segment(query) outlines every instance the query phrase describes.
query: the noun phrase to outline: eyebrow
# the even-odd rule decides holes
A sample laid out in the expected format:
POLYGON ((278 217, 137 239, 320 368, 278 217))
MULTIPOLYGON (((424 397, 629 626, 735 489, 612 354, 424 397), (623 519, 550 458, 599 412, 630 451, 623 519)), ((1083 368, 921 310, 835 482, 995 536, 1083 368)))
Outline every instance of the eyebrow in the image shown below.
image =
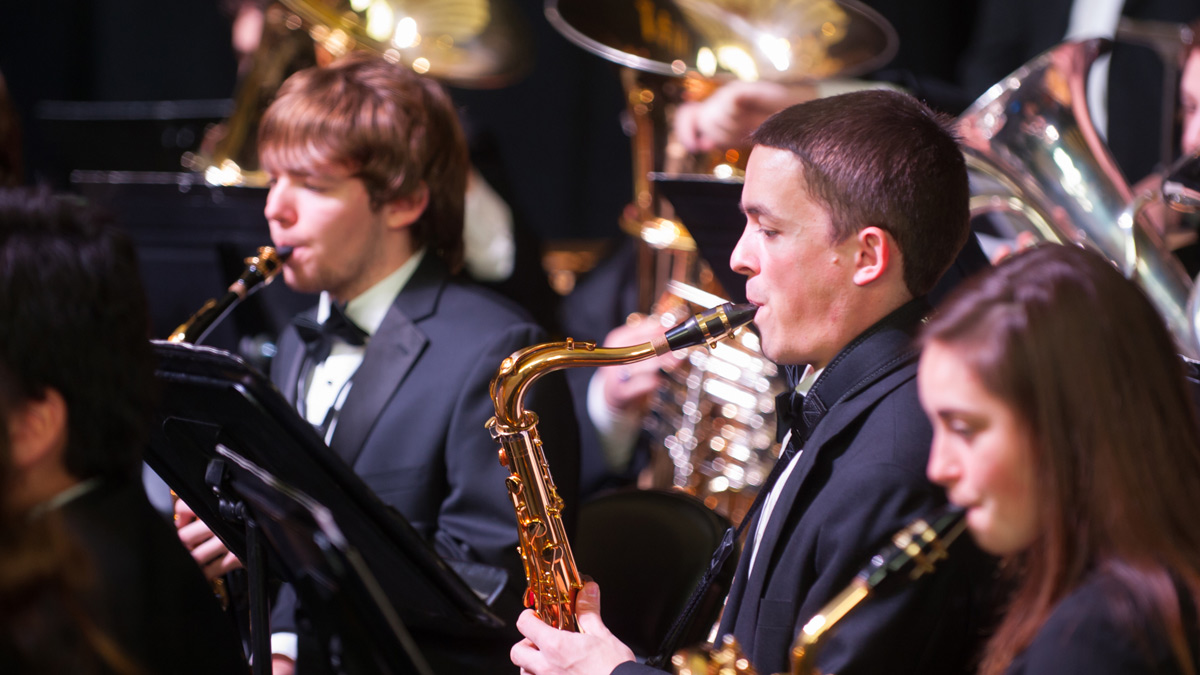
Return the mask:
POLYGON ((766 207, 760 204, 752 204, 747 207, 747 206, 739 202, 738 207, 739 212, 746 216, 750 216, 750 215, 769 218, 775 220, 779 219, 766 207))

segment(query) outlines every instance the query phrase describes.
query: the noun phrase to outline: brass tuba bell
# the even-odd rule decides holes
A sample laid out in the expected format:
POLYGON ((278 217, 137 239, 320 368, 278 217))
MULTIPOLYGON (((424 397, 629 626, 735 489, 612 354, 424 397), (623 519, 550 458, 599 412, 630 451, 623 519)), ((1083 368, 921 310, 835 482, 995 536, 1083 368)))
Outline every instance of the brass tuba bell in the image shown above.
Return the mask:
POLYGON ((1200 349, 1186 309, 1193 285, 1182 265, 1174 258, 1156 231, 1146 226, 1138 215, 1145 198, 1135 199, 1132 191, 1096 129, 1087 108, 1086 82, 1091 63, 1112 44, 1102 39, 1066 42, 1050 49, 995 85, 960 116, 958 124, 971 183, 971 215, 993 212, 1008 214, 1008 222, 1017 230, 1030 231, 1042 240, 1086 246, 1103 255, 1142 287, 1162 315, 1182 354, 1197 359, 1200 349))
POLYGON ((510 0, 284 0, 270 4, 264 11, 262 35, 249 72, 238 85, 233 112, 202 145, 200 151, 183 155, 183 166, 204 174, 205 181, 212 185, 266 186, 267 177, 258 167, 256 139, 258 123, 282 82, 292 73, 318 63, 326 63, 353 50, 371 51, 394 63, 404 64, 417 72, 462 88, 489 88, 507 85, 524 75, 532 60, 525 26, 510 0))

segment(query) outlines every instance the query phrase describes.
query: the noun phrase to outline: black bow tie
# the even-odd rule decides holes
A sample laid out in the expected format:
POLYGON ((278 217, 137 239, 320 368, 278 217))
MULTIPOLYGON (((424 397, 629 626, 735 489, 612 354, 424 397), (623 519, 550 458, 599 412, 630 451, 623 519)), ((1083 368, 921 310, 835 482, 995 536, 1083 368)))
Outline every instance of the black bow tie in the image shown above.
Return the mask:
POLYGON ((307 317, 299 316, 294 319, 293 323, 301 339, 305 342, 309 359, 314 364, 323 362, 330 354, 335 336, 353 346, 361 346, 365 344, 369 334, 358 326, 346 316, 342 307, 335 303, 331 303, 329 316, 323 324, 307 317))
POLYGON ((808 396, 792 390, 776 395, 776 442, 782 442, 783 438, 790 429, 793 433, 792 443, 798 447, 806 441, 811 431, 820 420, 825 411, 819 397, 812 395, 808 396))
POLYGON ((795 420, 803 420, 802 411, 804 396, 792 390, 783 392, 775 397, 776 433, 776 442, 782 442, 788 431, 792 430, 795 420))

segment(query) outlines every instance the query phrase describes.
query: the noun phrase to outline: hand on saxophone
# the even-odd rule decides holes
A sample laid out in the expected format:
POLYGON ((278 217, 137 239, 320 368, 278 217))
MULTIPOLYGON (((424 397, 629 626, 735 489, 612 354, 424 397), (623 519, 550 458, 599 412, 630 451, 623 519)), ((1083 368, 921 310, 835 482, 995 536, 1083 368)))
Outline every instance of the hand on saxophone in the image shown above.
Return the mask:
POLYGON ((542 622, 532 610, 525 610, 517 620, 516 626, 525 638, 511 649, 510 656, 513 664, 521 668, 522 675, 609 675, 619 664, 635 660, 633 652, 610 632, 601 620, 599 586, 588 580, 579 592, 576 603, 576 612, 580 633, 557 630, 542 622))
POLYGON ((241 561, 227 549, 223 542, 214 535, 209 527, 202 521, 198 519, 190 507, 180 499, 175 501, 175 523, 179 537, 194 559, 201 567, 207 579, 211 580, 243 566, 241 561))

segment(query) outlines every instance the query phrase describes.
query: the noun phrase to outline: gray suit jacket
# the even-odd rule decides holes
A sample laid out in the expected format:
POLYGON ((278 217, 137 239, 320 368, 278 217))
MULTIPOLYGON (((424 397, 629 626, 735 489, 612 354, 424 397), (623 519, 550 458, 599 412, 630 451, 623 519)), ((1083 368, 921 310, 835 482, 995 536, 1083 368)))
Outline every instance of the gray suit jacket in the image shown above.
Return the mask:
MULTIPOLYGON (((545 333, 515 305, 491 292, 453 278, 438 258, 428 254, 394 301, 378 331, 370 339, 329 445, 385 503, 397 509, 445 558, 482 562, 506 569, 510 575, 506 599, 495 609, 507 620, 514 622, 526 581, 518 552, 515 512, 504 485, 508 472, 498 463, 498 446, 484 426, 495 412, 488 387, 503 359, 519 349, 546 341, 545 333)), ((578 506, 579 458, 578 427, 562 374, 550 374, 532 385, 525 407, 538 413, 546 457, 566 508, 563 515, 570 533, 578 506)), ((291 326, 281 336, 271 379, 294 405, 306 349, 291 326)), ((289 630, 291 609, 282 594, 271 621, 273 630, 289 630)))

